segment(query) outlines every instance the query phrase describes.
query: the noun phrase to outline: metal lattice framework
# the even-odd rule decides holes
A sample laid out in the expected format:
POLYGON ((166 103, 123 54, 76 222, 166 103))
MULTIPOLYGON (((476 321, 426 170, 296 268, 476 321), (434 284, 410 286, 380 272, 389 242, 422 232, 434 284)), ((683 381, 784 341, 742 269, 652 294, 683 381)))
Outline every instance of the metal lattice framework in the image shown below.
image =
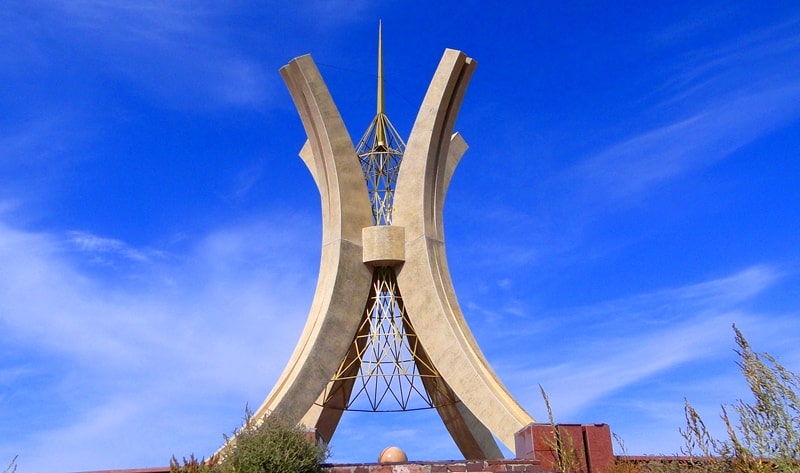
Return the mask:
POLYGON ((378 225, 391 225, 391 219, 394 191, 400 166, 406 145, 386 115, 379 111, 359 143, 356 149, 366 181, 369 193, 373 216, 373 224, 378 225))
POLYGON ((362 322, 351 348, 352 355, 343 360, 325 395, 325 400, 344 394, 339 391, 345 380, 353 380, 352 394, 346 401, 345 410, 357 411, 388 412, 425 409, 456 402, 454 395, 441 380, 441 376, 431 362, 419 341, 404 307, 393 269, 387 266, 374 268, 373 282, 362 322), (437 387, 432 396, 426 390, 424 384, 437 387), (387 408, 384 400, 397 406, 387 408))

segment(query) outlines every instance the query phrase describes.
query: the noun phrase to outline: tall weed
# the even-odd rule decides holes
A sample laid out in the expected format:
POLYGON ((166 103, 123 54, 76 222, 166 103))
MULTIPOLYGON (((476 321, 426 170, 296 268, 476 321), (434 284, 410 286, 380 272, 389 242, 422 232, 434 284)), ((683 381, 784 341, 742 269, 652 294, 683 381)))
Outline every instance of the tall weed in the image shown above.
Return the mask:
POLYGON ((800 376, 787 369, 771 355, 754 351, 739 329, 733 325, 737 347, 738 365, 753 397, 751 403, 741 399, 732 404, 721 406, 721 417, 726 429, 726 437, 719 439, 711 434, 702 418, 689 401, 685 400, 685 427, 679 430, 685 442, 678 457, 657 457, 652 460, 632 459, 625 453, 624 445, 619 437, 615 437, 623 452, 617 459, 613 473, 679 473, 688 472, 723 473, 800 473, 800 376))
POLYGON ((737 347, 735 351, 739 359, 737 363, 753 396, 753 401, 747 402, 741 399, 730 405, 723 405, 721 417, 726 428, 727 439, 715 439, 711 435, 694 407, 686 399, 685 408, 687 424, 686 430, 680 430, 687 446, 683 452, 693 458, 715 459, 717 463, 724 463, 725 469, 717 471, 748 472, 800 472, 800 376, 788 370, 771 355, 754 351, 739 329, 733 325, 737 347))
POLYGON ((3 473, 15 473, 17 469, 17 465, 16 463, 18 456, 15 456, 11 461, 7 468, 5 469, 3 473))
POLYGON ((571 434, 567 431, 561 431, 556 424, 554 418, 549 399, 543 387, 539 385, 541 394, 545 404, 548 415, 549 422, 553 435, 553 439, 545 441, 546 446, 554 452, 558 467, 559 473, 575 473, 581 470, 583 462, 583 454, 575 446, 575 442, 571 434))

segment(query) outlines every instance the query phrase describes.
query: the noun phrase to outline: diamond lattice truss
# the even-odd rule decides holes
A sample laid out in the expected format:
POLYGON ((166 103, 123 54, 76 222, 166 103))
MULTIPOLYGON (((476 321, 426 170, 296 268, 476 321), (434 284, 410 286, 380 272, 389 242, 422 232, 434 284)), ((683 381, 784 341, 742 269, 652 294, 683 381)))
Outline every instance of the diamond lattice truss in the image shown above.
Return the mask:
POLYGON ((346 410, 384 412, 424 409, 447 403, 456 403, 455 395, 448 389, 437 370, 431 363, 418 338, 405 311, 393 269, 389 267, 378 267, 374 269, 373 283, 362 323, 351 347, 351 351, 343 361, 328 387, 324 396, 326 404, 339 395, 344 403, 346 410), (342 386, 352 380, 354 389, 347 400, 342 386), (425 389, 423 378, 437 389, 431 397, 425 389))
POLYGON ((403 154, 406 146, 399 134, 384 113, 379 112, 373 120, 358 145, 356 150, 367 184, 373 215, 373 221, 375 225, 391 225, 391 219, 393 196, 403 154))

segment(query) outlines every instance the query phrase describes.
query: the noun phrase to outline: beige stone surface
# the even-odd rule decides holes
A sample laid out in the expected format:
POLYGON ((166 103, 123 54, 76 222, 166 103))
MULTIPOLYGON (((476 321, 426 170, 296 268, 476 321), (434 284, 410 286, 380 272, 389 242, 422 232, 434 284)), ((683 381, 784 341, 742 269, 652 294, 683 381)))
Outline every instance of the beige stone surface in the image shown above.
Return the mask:
POLYGON ((405 231, 403 227, 394 225, 390 226, 385 225, 362 228, 363 254, 363 262, 371 266, 393 266, 404 261, 405 257, 405 231))
POLYGON ((459 51, 446 50, 432 81, 409 138, 395 193, 393 223, 406 228, 406 261, 398 270, 398 284, 403 292, 404 302, 418 336, 433 363, 473 418, 464 417, 464 422, 471 427, 473 436, 487 455, 496 448, 477 424, 485 426, 510 449, 514 449, 514 433, 534 420, 512 397, 491 368, 477 344, 464 318, 457 300, 448 268, 444 242, 443 211, 446 192, 458 161, 466 148, 463 138, 453 134, 454 123, 468 83, 476 63, 459 51))
POLYGON ((301 155, 319 187, 322 206, 323 237, 319 279, 307 322, 295 350, 279 380, 256 413, 257 417, 269 413, 279 415, 291 422, 298 422, 302 420, 334 374, 349 348, 353 338, 341 334, 354 334, 358 329, 366 295, 369 291, 372 271, 362 263, 361 231, 363 227, 371 225, 372 219, 366 186, 352 142, 336 107, 311 57, 303 56, 290 62, 281 72, 299 112, 309 140, 301 155))

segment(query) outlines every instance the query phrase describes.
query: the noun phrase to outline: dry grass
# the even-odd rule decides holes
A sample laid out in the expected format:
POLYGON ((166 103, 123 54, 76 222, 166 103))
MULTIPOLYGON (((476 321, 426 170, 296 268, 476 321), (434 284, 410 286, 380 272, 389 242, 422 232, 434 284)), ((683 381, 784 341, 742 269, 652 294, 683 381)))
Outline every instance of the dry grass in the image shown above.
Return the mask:
POLYGON ((576 473, 580 471, 584 462, 583 453, 576 449, 574 440, 569 432, 561 432, 556 425, 549 399, 543 387, 539 385, 542 396, 547 410, 549 422, 553 435, 553 440, 546 441, 546 446, 555 452, 560 473, 576 473))
POLYGON ((724 473, 800 473, 800 376, 783 367, 771 354, 754 352, 743 335, 734 325, 739 367, 753 396, 751 403, 740 399, 732 404, 722 406, 721 417, 726 427, 726 437, 720 440, 711 435, 701 417, 689 401, 685 401, 685 428, 679 429, 685 444, 680 453, 673 458, 656 457, 651 461, 628 457, 621 440, 617 438, 623 453, 619 458, 612 473, 670 473, 693 472, 724 473))
POLYGON ((11 461, 7 468, 5 469, 3 473, 15 473, 17 469, 17 465, 16 463, 18 456, 15 456, 11 461))

